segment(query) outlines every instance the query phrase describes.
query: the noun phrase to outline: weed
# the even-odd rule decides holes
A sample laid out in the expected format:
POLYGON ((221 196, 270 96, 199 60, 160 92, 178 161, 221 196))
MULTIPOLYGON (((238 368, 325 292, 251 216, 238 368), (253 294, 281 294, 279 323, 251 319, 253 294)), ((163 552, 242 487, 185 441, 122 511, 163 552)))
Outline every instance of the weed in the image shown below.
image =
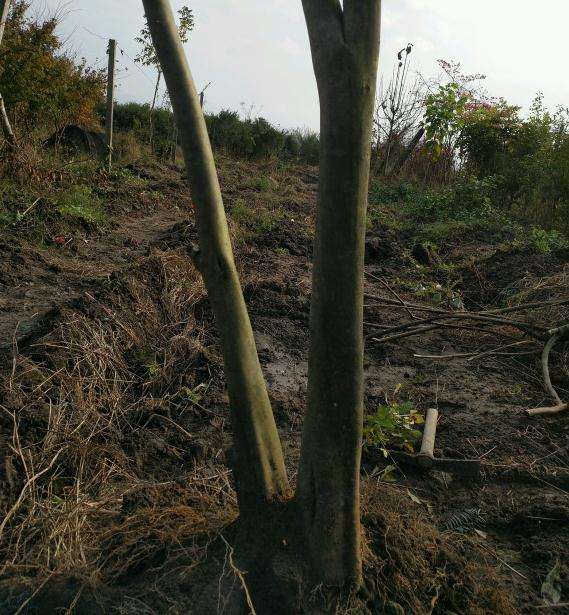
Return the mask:
POLYGON ((532 249, 539 253, 546 254, 556 250, 569 248, 569 241, 566 237, 554 230, 550 231, 537 227, 532 227, 528 236, 528 242, 532 249))
POLYGON ((284 211, 280 209, 268 209, 264 207, 260 207, 256 209, 252 207, 243 199, 237 199, 233 205, 231 212, 231 216, 238 229, 236 234, 238 241, 246 242, 257 237, 262 236, 275 230, 281 221, 284 215, 284 211))
POLYGON ((393 403, 386 405, 379 405, 375 413, 366 416, 364 426, 364 444, 369 447, 377 447, 387 457, 388 453, 387 448, 391 443, 395 443, 409 450, 413 451, 413 443, 423 434, 415 428, 425 421, 422 416, 409 401, 401 404, 393 403))
POLYGON ((99 224, 104 222, 105 217, 101 202, 93 193, 90 187, 84 186, 74 186, 62 194, 59 198, 57 204, 57 209, 61 214, 70 216, 92 224, 99 224))
POLYGON ((253 178, 247 183, 247 187, 260 192, 268 192, 272 187, 272 183, 270 179, 266 176, 258 176, 253 178))

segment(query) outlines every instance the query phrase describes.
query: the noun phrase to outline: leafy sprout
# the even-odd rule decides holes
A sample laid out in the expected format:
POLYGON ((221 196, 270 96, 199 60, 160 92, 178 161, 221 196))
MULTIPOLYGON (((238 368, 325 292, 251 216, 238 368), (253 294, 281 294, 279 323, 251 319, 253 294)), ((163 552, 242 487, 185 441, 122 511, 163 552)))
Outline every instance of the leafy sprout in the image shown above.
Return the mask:
POLYGON ((410 451, 413 451, 413 443, 421 437, 422 432, 415 428, 424 422, 423 416, 416 410, 411 402, 395 403, 387 405, 379 405, 375 413, 366 416, 364 423, 364 446, 379 448, 386 458, 388 454, 387 446, 396 444, 410 451))

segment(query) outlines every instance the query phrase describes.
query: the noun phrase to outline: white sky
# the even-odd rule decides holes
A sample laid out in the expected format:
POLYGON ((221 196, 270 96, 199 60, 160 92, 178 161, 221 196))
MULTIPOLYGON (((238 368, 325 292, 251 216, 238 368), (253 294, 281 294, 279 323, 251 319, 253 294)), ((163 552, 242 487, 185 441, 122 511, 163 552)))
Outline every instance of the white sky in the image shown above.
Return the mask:
MULTIPOLYGON (((569 105, 569 80, 565 69, 569 57, 567 25, 569 21, 569 0, 476 0, 383 0, 383 21, 380 70, 389 76, 396 52, 410 41, 414 43, 414 66, 427 77, 438 75, 437 58, 460 61, 465 72, 487 74, 486 86, 490 94, 505 97, 509 102, 527 107, 537 91, 543 91, 547 106, 569 105)), ((196 22, 187 50, 196 83, 200 87, 211 81, 206 97, 206 110, 217 111, 222 108, 240 109, 243 102, 247 108, 254 104, 254 112, 285 128, 308 126, 318 130, 318 105, 305 25, 300 0, 171 0, 175 10, 186 3, 193 8, 196 22)), ((60 31, 69 39, 68 45, 91 63, 106 66, 106 43, 88 32, 84 28, 104 37, 118 39, 119 44, 132 59, 138 50, 134 38, 143 24, 142 0, 32 0, 32 7, 53 9, 64 7, 67 14, 60 31)), ((148 101, 152 97, 154 73, 145 68, 146 78, 125 55, 120 57, 118 100, 148 101)))

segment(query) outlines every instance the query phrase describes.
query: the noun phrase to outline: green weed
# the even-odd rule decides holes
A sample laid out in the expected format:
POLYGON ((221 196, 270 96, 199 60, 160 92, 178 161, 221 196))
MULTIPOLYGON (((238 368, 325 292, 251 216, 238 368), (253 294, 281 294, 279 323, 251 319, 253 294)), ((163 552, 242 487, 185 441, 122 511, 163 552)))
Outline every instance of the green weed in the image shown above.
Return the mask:
POLYGON ((565 236, 554 230, 550 231, 537 227, 532 227, 529 233, 528 240, 529 244, 536 252, 546 254, 556 250, 569 248, 569 241, 565 236))
POLYGON ((247 187, 260 192, 266 192, 270 191, 272 187, 272 183, 268 176, 258 176, 253 178, 247 183, 247 187))
POLYGON ((62 194, 57 201, 57 209, 61 214, 73 217, 92 224, 100 224, 106 219, 100 199, 92 192, 91 188, 84 186, 74 186, 62 194))
POLYGON ((422 415, 416 410, 411 402, 393 403, 387 405, 379 405, 375 412, 364 417, 364 446, 378 448, 387 458, 388 454, 387 447, 395 443, 408 450, 413 451, 413 443, 421 437, 422 433, 416 427, 424 422, 422 415))

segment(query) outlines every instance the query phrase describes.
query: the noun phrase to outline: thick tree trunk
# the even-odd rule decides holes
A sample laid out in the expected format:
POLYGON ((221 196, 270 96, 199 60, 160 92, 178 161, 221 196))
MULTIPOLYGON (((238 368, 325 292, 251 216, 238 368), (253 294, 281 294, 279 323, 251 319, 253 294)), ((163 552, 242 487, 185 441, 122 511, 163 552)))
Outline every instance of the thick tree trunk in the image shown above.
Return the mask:
POLYGON ((314 582, 338 586, 360 583, 361 575, 359 487, 363 412, 363 286, 364 244, 371 147, 372 120, 378 63, 380 20, 380 0, 344 0, 344 9, 337 0, 303 0, 320 100, 321 114, 321 151, 317 222, 315 242, 310 330, 309 387, 308 413, 304 425, 297 497, 308 555, 309 570, 314 582))
POLYGON ((236 483, 241 513, 246 515, 257 510, 262 503, 286 494, 288 485, 281 446, 259 362, 251 326, 234 262, 226 218, 210 143, 198 96, 176 27, 174 17, 168 0, 143 0, 148 23, 170 95, 180 137, 196 212, 200 249, 197 260, 202 272, 221 338, 234 433, 236 483))

